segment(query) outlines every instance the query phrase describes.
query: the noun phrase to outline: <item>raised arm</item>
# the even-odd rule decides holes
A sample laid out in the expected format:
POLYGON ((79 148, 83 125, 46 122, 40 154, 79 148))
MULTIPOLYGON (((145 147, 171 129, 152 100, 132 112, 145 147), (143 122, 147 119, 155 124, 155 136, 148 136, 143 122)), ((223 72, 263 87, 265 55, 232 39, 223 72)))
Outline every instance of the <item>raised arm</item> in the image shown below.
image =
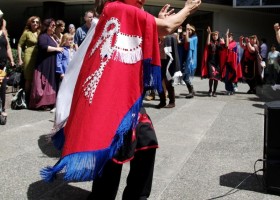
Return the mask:
POLYGON ((207 45, 210 45, 211 39, 211 29, 208 25, 207 32, 208 33, 207 40, 207 45))
POLYGON ((274 28, 276 35, 277 42, 280 44, 280 28, 279 23, 275 23, 274 26, 274 28))
MULTIPOLYGON (((159 36, 162 36, 167 35, 171 33, 179 27, 189 15, 195 12, 198 8, 201 3, 201 0, 187 0, 185 3, 185 5, 178 13, 170 15, 163 19, 161 18, 155 18, 157 26, 158 26, 158 32, 159 36)), ((167 8, 171 7, 169 6, 171 5, 166 5, 167 8)))
POLYGON ((225 35, 226 35, 226 41, 225 44, 227 48, 229 45, 229 29, 227 29, 227 31, 225 35))

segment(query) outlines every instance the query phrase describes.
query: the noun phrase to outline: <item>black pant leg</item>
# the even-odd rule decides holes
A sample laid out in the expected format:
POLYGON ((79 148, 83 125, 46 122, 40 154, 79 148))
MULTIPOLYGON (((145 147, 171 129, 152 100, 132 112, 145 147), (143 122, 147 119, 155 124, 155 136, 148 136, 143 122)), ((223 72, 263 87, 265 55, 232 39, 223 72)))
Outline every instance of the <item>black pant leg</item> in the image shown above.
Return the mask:
POLYGON ((166 88, 168 92, 169 102, 169 104, 174 104, 175 102, 175 91, 173 85, 172 87, 172 83, 171 79, 169 82, 167 79, 167 77, 165 80, 166 88))
POLYGON ((111 161, 108 161, 103 170, 101 177, 95 178, 97 179, 93 181, 92 191, 87 200, 115 200, 118 190, 121 174, 122 169, 122 165, 121 164, 117 164, 110 160, 111 161))
POLYGON ((149 149, 145 150, 136 151, 134 159, 130 162, 130 171, 127 178, 127 185, 123 193, 123 200, 146 200, 149 196, 151 192, 153 176, 154 166, 155 161, 156 149, 149 149))
POLYGON ((0 96, 2 103, 2 110, 5 111, 6 94, 6 88, 7 82, 7 78, 5 77, 2 81, 0 89, 0 96))

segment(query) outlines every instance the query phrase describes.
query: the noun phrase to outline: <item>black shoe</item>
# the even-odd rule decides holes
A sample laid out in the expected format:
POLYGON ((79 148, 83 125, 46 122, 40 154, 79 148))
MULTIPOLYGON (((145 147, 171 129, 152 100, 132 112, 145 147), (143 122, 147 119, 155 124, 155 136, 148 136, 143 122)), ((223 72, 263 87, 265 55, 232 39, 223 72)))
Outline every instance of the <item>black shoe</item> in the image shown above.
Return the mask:
POLYGON ((217 97, 216 92, 213 92, 212 95, 213 97, 217 97))
POLYGON ((194 97, 193 93, 189 93, 191 94, 187 94, 185 98, 189 99, 194 97))
POLYGON ((163 108, 174 108, 175 107, 175 103, 170 103, 163 108))
POLYGON ((209 91, 208 94, 209 97, 211 97, 212 91, 209 91))
POLYGON ((256 90, 255 89, 251 89, 247 91, 247 94, 256 94, 256 90))
POLYGON ((158 109, 162 108, 166 106, 166 103, 161 102, 155 107, 158 109))

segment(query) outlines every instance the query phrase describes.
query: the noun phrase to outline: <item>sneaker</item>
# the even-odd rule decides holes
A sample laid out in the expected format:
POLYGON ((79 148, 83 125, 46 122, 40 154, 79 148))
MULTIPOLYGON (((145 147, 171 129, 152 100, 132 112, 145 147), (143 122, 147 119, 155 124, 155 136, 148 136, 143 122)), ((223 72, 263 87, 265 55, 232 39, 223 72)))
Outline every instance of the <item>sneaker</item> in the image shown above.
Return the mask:
POLYGON ((212 95, 213 97, 217 97, 216 92, 213 92, 212 95))
POLYGON ((238 90, 238 88, 236 87, 234 87, 234 92, 237 92, 238 90))
POLYGON ((56 108, 54 108, 49 112, 51 113, 55 113, 56 112, 56 108))

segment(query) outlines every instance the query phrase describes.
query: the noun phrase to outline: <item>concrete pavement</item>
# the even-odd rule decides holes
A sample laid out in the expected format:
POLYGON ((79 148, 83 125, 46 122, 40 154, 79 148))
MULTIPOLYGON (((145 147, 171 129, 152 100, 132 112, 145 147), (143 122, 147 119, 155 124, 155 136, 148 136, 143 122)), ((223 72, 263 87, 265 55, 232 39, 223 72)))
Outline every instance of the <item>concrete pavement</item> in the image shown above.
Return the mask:
MULTIPOLYGON (((268 85, 257 89, 257 95, 247 95, 248 85, 240 83, 238 92, 232 96, 223 95, 224 84, 220 82, 218 88, 218 97, 207 97, 208 85, 208 80, 201 80, 195 77, 194 84, 197 95, 192 99, 184 99, 187 92, 186 86, 176 86, 176 107, 172 109, 154 109, 159 102, 158 96, 155 101, 143 102, 153 121, 157 134, 160 146, 157 152, 153 186, 150 200, 200 200, 213 199, 228 192, 244 180, 237 191, 220 199, 269 200, 275 200, 280 199, 278 195, 266 194, 258 180, 254 175, 250 176, 254 171, 254 164, 256 160, 263 157, 264 117, 264 101, 280 100, 280 91, 274 92, 268 85)), ((22 110, 15 110, 7 109, 8 119, 6 126, 0 126, 0 165, 1 169, 0 188, 0 199, 7 200, 75 200, 86 199, 91 187, 91 182, 77 183, 67 183, 59 181, 49 184, 40 180, 39 172, 42 167, 55 164, 59 157, 59 153, 45 139, 52 126, 54 115, 49 112, 22 110)), ((125 164, 117 199, 120 200, 122 192, 125 186, 125 179, 129 169, 129 164, 125 164)), ((257 163, 256 168, 261 169, 263 163, 257 163)), ((261 171, 257 178, 262 179, 261 171)))

